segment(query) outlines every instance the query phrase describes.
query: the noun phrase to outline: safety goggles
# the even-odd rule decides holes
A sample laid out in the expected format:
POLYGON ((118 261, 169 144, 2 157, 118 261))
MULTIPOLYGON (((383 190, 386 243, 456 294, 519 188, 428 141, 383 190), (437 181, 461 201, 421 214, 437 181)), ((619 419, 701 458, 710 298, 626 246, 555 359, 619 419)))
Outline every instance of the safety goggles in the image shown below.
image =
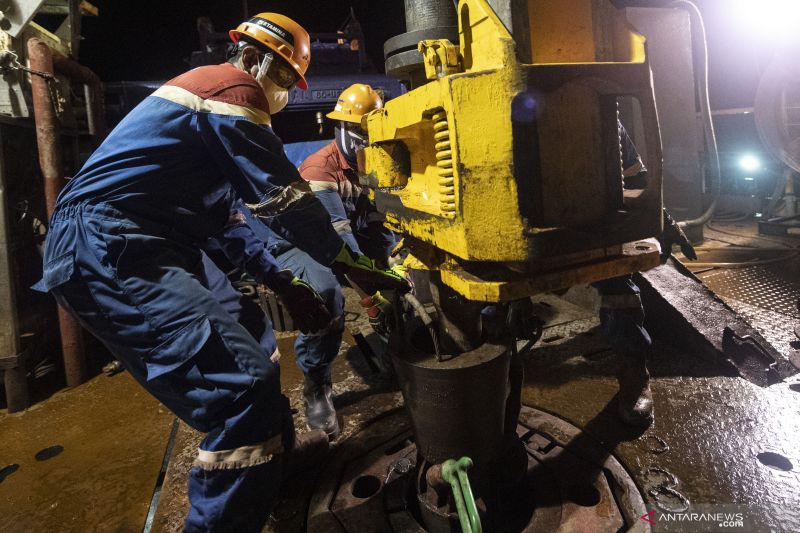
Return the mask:
POLYGON ((276 60, 271 52, 259 57, 259 72, 257 78, 259 81, 266 75, 278 86, 285 89, 290 89, 300 80, 292 67, 284 61, 279 59, 276 60))

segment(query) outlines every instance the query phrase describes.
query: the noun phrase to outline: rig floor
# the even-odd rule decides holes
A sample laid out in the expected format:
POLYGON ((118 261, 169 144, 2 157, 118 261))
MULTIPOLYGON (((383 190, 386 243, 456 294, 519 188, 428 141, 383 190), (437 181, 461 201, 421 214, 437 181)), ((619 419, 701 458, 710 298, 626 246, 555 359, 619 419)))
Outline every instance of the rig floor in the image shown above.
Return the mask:
MULTIPOLYGON (((617 384, 612 374, 616 358, 599 331, 593 296, 589 290, 574 289, 561 296, 546 295, 533 299, 547 324, 542 340, 525 355, 524 416, 547 418, 555 427, 574 428, 548 443, 549 434, 527 436, 531 455, 554 453, 571 442, 587 452, 586 463, 616 462, 621 477, 632 482, 645 509, 656 509, 654 526, 626 512, 618 497, 610 502, 610 493, 563 490, 548 504, 563 511, 549 523, 561 531, 616 531, 631 528, 642 531, 701 531, 697 525, 657 523, 658 512, 692 510, 742 513, 753 531, 796 531, 800 518, 800 374, 765 389, 725 373, 720 367, 656 338, 650 363, 657 421, 644 431, 627 428, 614 417, 617 384)), ((63 391, 20 414, 0 414, 0 528, 4 531, 180 531, 186 509, 185 478, 200 436, 175 420, 124 373, 111 377, 101 375, 77 389, 63 391)), ((332 501, 348 482, 347 475, 334 480, 336 468, 386 444, 395 454, 411 446, 401 395, 389 376, 371 370, 349 332, 334 368, 335 403, 343 423, 341 435, 324 466, 288 481, 266 531, 304 531, 330 509, 320 509, 319 501, 332 501)), ((739 269, 697 269, 697 275, 786 356, 796 356, 799 346, 792 330, 800 321, 795 302, 800 291, 800 258, 796 257, 739 269)), ((792 237, 763 239, 755 236, 755 223, 717 224, 706 230, 706 243, 700 251, 701 262, 719 262, 729 246, 797 248, 800 242, 792 237)), ((292 358, 293 335, 281 334, 283 388, 295 407, 298 427, 302 427, 302 377, 292 358)), ((348 331, 363 332, 377 354, 381 348, 358 313, 357 298, 348 296, 348 331)))

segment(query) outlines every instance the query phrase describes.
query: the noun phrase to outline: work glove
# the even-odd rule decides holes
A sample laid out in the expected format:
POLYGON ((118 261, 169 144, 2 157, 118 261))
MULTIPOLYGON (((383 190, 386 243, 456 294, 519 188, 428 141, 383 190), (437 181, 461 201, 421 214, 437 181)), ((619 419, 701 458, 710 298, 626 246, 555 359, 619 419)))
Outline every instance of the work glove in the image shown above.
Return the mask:
POLYGON ((661 246, 661 263, 665 263, 670 256, 673 244, 677 244, 686 258, 690 260, 697 260, 696 252, 683 231, 677 223, 666 210, 663 210, 663 221, 664 229, 660 238, 658 239, 661 246))
POLYGON ((355 284, 368 294, 372 294, 381 290, 393 290, 406 291, 410 288, 405 276, 397 271, 397 266, 390 269, 381 269, 376 266, 373 260, 362 254, 356 253, 345 243, 330 267, 337 275, 345 275, 355 284))
POLYGON ((281 270, 274 277, 270 284, 270 288, 274 291, 286 308, 293 321, 295 327, 303 333, 312 333, 328 327, 331 321, 331 316, 326 307, 324 301, 311 285, 294 275, 288 270, 281 270))
POLYGON ((378 292, 373 295, 362 298, 360 303, 367 313, 369 324, 376 333, 384 338, 388 338, 392 325, 394 315, 391 303, 378 292))

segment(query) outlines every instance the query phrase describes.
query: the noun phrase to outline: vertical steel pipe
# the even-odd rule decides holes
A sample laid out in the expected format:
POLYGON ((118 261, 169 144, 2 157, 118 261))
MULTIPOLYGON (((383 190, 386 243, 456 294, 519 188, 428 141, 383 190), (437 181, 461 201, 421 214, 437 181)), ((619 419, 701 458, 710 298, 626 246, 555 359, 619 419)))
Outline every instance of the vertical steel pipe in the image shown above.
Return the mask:
POLYGON ((105 137, 106 131, 104 116, 103 87, 100 79, 92 70, 66 57, 55 51, 51 51, 53 67, 55 72, 65 75, 72 81, 84 84, 85 88, 87 115, 87 121, 89 125, 89 133, 94 136, 98 143, 105 137))
POLYGON ((404 0, 406 24, 406 31, 410 32, 433 28, 457 26, 457 14, 452 0, 404 0))
MULTIPOLYGON (((45 196, 48 218, 52 216, 57 196, 65 183, 58 130, 58 122, 48 80, 38 75, 31 75, 36 131, 40 165, 44 180, 45 196)), ((64 364, 67 386, 74 387, 86 381, 86 365, 82 339, 82 331, 76 320, 59 305, 58 314, 64 364)), ((31 38, 27 44, 30 69, 53 75, 55 71, 54 66, 55 55, 48 45, 39 39, 31 38)))

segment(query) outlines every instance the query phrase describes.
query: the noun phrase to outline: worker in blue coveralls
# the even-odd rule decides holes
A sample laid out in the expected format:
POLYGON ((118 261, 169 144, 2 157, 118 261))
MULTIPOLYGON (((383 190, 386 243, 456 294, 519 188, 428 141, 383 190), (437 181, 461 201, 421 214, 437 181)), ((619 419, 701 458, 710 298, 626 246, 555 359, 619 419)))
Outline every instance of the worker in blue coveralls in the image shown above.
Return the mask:
MULTIPOLYGON (((342 91, 334 110, 326 116, 337 121, 334 140, 305 159, 300 167, 300 173, 329 214, 333 227, 351 249, 365 254, 382 267, 388 266, 386 262, 396 242, 394 234, 383 225, 384 219, 367 196, 367 188, 360 185, 358 180, 356 154, 367 145, 367 135, 361 126, 361 118, 372 110, 383 108, 382 97, 369 85, 355 84, 342 91)), ((344 327, 344 301, 340 281, 331 269, 317 261, 306 251, 254 221, 253 227, 262 237, 281 268, 287 269, 319 291, 333 319, 328 327, 316 332, 301 333, 294 344, 296 360, 304 375, 304 407, 309 429, 323 429, 332 439, 339 434, 339 424, 333 404, 331 366, 340 349, 344 327)), ((358 288, 373 294, 375 287, 363 286, 358 288)))
MULTIPOLYGON (((649 373, 647 369, 647 360, 651 339, 643 324, 645 316, 639 290, 631 276, 623 276, 595 282, 593 286, 599 291, 601 298, 600 318, 601 326, 614 350, 620 357, 616 374, 619 385, 618 402, 618 413, 622 421, 633 426, 647 426, 654 420, 653 399, 649 384, 649 373)), ((618 123, 621 142, 624 186, 628 189, 640 189, 645 187, 647 169, 623 125, 618 123)), ((673 244, 679 244, 686 258, 697 259, 694 250, 683 232, 669 214, 663 210, 664 230, 660 239, 662 250, 662 262, 668 258, 673 244)))
POLYGON ((270 328, 239 322, 244 312, 221 272, 203 257, 200 247, 211 237, 218 237, 237 263, 249 256, 245 266, 281 296, 302 329, 310 331, 326 327, 330 316, 311 287, 277 267, 268 253, 243 254, 241 244, 251 241, 240 218, 231 215, 233 202, 240 197, 275 232, 333 270, 385 287, 398 287, 406 282, 348 247, 332 226, 327 212, 286 157, 281 142, 270 127, 270 116, 285 107, 290 87, 305 88, 310 49, 309 34, 294 21, 277 13, 259 13, 230 32, 236 50, 227 64, 199 67, 167 82, 133 110, 118 125, 60 194, 51 221, 45 247, 42 285, 120 360, 140 384, 193 428, 206 433, 188 479, 190 505, 185 531, 260 531, 268 517, 280 483, 282 466, 298 455, 291 451, 296 442, 288 402, 280 392, 279 367, 271 360, 276 344, 270 328))

